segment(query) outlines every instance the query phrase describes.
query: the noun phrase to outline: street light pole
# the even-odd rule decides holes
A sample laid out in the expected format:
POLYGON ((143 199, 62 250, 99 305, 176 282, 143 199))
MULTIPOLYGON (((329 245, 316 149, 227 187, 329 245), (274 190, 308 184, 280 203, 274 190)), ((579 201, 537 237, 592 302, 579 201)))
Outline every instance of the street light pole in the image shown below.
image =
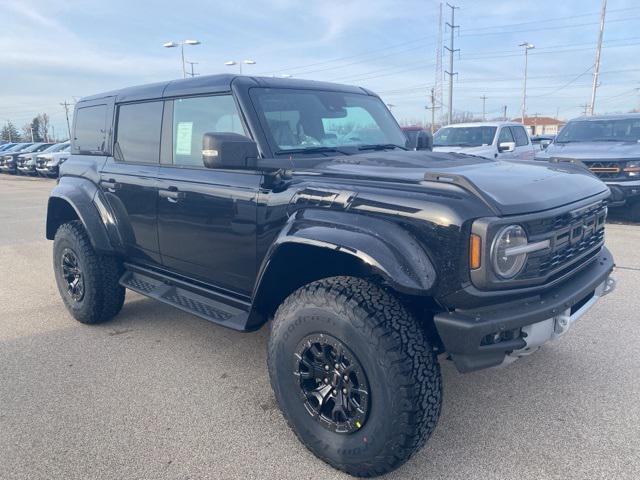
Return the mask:
POLYGON ((231 60, 224 63, 227 66, 231 66, 238 65, 239 67, 239 72, 241 76, 242 74, 242 64, 250 65, 254 65, 257 63, 253 60, 246 59, 242 61, 237 61, 231 60))
POLYGON ((536 47, 532 44, 527 42, 523 42, 518 46, 524 47, 525 59, 524 71, 523 94, 522 102, 521 119, 521 123, 525 124, 526 104, 526 99, 527 79, 528 57, 528 51, 536 47))
POLYGON ((197 40, 183 40, 185 41, 177 42, 171 41, 163 44, 163 47, 168 48, 174 48, 180 46, 181 50, 182 69, 183 77, 184 79, 187 76, 185 64, 184 49, 184 45, 198 45, 202 43, 197 40))

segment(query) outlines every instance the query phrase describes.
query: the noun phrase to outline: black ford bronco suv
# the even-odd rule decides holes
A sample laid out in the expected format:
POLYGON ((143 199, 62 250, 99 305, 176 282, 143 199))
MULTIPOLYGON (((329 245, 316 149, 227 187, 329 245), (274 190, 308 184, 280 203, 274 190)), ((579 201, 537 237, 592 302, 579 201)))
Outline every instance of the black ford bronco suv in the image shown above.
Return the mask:
POLYGON ((536 160, 549 160, 555 162, 573 162, 588 169, 606 183, 612 193, 608 206, 625 206, 632 221, 640 221, 640 113, 580 117, 569 121, 563 128, 557 137, 547 148, 536 155, 536 160))
POLYGON ((373 476, 397 468, 425 443, 438 422, 443 391, 437 355, 445 353, 463 373, 511 362, 566 332, 570 325, 612 288, 613 258, 603 243, 609 188, 584 169, 570 164, 511 163, 472 156, 406 149, 406 137, 380 98, 363 88, 300 80, 217 75, 130 88, 81 99, 75 109, 71 156, 61 167, 60 178, 49 199, 45 235, 54 242, 53 257, 56 282, 65 305, 78 321, 89 324, 107 321, 121 310, 127 288, 224 326, 250 332, 272 321, 267 360, 272 385, 282 413, 298 437, 312 452, 335 467, 357 476, 373 476))

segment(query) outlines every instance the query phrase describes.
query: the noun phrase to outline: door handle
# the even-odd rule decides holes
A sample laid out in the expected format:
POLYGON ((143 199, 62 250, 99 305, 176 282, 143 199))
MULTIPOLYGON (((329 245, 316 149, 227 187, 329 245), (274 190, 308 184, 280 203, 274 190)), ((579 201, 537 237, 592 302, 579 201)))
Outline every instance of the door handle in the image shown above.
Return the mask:
POLYGON ((186 197, 185 192, 181 192, 176 189, 178 188, 173 187, 169 187, 169 189, 161 189, 158 191, 161 198, 165 198, 171 203, 176 203, 186 197))
POLYGON ((114 179, 110 179, 106 181, 101 181, 101 185, 110 192, 113 193, 121 188, 122 186, 118 181, 117 183, 114 179))

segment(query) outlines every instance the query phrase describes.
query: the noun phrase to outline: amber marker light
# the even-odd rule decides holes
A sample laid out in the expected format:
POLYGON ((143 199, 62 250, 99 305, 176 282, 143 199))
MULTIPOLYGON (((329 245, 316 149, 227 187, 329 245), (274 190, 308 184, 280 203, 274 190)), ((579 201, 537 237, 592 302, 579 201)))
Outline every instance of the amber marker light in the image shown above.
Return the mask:
POLYGON ((471 234, 470 239, 470 253, 469 257, 470 263, 470 268, 473 270, 480 268, 481 264, 481 237, 475 234, 471 234))

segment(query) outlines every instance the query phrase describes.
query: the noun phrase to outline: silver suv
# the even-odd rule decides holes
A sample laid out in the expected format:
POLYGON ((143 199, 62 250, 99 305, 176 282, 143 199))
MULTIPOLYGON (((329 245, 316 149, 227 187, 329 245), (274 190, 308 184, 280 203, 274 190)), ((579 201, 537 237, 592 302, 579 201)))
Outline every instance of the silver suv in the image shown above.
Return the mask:
POLYGON ((433 150, 439 152, 454 152, 470 154, 492 159, 513 160, 533 160, 535 151, 527 132, 522 124, 511 122, 476 122, 449 125, 441 128, 435 133, 433 143, 433 150))

